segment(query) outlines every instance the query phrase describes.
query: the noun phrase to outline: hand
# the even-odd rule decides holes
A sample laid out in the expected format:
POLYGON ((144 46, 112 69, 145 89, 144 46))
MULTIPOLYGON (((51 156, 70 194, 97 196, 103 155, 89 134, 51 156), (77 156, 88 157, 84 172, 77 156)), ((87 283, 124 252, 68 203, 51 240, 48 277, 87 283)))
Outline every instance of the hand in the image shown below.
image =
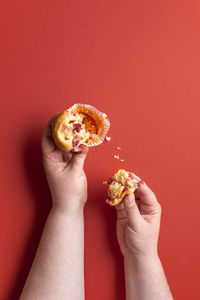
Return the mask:
POLYGON ((155 257, 157 254, 157 246, 159 233, 161 212, 161 207, 157 200, 155 195, 147 185, 138 177, 134 174, 130 173, 132 177, 139 181, 139 187, 135 191, 135 192, 125 197, 122 203, 116 206, 117 212, 117 237, 121 252, 124 258, 130 258, 147 257, 151 256, 155 257))
POLYGON ((87 146, 81 146, 82 151, 78 153, 64 152, 58 149, 55 144, 52 137, 51 132, 51 126, 52 120, 50 120, 45 129, 43 135, 42 139, 41 144, 43 155, 43 164, 51 193, 52 196, 53 206, 58 209, 62 212, 76 212, 83 208, 85 203, 87 199, 87 180, 83 168, 84 163, 88 150, 87 146))

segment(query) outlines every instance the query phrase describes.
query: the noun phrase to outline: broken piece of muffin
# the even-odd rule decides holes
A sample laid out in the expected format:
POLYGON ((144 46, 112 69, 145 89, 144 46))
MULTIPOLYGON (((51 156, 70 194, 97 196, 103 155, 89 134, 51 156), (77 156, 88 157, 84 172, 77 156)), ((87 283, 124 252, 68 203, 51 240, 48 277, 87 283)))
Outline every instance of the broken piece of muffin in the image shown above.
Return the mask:
POLYGON ((106 114, 99 111, 94 107, 90 105, 84 104, 75 104, 65 111, 60 113, 53 118, 52 125, 52 135, 55 142, 58 148, 63 151, 80 152, 80 145, 84 145, 90 147, 95 146, 101 144, 104 140, 109 129, 110 123, 108 119, 106 114))
POLYGON ((115 206, 121 203, 126 195, 133 193, 138 187, 138 183, 140 182, 130 176, 130 172, 126 171, 123 169, 119 169, 118 172, 108 179, 107 183, 108 185, 108 194, 110 199, 106 199, 106 203, 112 206, 115 206))

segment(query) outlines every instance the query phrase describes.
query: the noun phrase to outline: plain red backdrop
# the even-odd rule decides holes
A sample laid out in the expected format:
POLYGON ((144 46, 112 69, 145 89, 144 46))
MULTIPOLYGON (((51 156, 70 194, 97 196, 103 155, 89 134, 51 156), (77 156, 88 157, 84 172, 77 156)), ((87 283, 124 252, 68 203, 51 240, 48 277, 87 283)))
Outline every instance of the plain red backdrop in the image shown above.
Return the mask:
POLYGON ((90 150, 86 164, 86 169, 89 185, 89 196, 85 211, 85 280, 87 300, 125 300, 123 262, 118 247, 115 234, 115 210, 105 204, 106 187, 101 183, 120 167, 132 170, 147 182, 157 195, 163 210, 159 246, 159 252, 171 289, 176 300, 200 300, 199 283, 200 271, 199 254, 200 250, 199 227, 200 194, 199 189, 199 162, 200 144, 199 140, 200 78, 200 2, 195 0, 170 0, 166 1, 154 0, 115 1, 41 0, 7 0, 0 3, 1 43, 0 52, 1 150, 0 255, 0 300, 13 300, 18 299, 33 260, 46 218, 51 205, 49 192, 41 162, 40 139, 44 127, 51 116, 78 102, 91 104, 108 114, 111 123, 110 134, 112 141, 90 150), (114 160, 112 155, 117 154, 116 146, 123 147, 119 155, 125 159, 124 163, 114 160))

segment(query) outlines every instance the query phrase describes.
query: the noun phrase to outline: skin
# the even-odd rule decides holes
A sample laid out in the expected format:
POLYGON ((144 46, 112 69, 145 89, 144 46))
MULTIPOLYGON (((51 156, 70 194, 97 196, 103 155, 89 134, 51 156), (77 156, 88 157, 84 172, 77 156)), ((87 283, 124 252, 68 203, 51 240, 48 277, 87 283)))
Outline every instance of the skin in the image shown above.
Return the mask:
POLYGON ((33 300, 37 299, 44 300, 66 299, 81 300, 85 298, 84 293, 84 224, 83 211, 87 198, 87 182, 83 167, 86 156, 88 151, 88 147, 82 147, 82 153, 65 153, 56 148, 51 136, 51 120, 46 127, 43 135, 41 144, 43 155, 43 163, 52 198, 52 208, 46 222, 35 258, 28 277, 21 295, 20 300, 33 300))
POLYGON ((121 252, 124 258, 125 279, 126 289, 126 300, 172 300, 173 298, 171 293, 158 255, 157 248, 160 224, 161 212, 161 207, 155 195, 147 185, 147 184, 140 180, 134 173, 130 173, 131 177, 139 181, 139 188, 135 190, 135 192, 125 197, 124 202, 116 206, 117 214, 117 237, 121 252))
MULTIPOLYGON (((42 139, 43 163, 52 197, 52 208, 46 222, 35 258, 28 277, 21 295, 20 300, 48 300, 63 299, 82 300, 85 298, 84 287, 84 223, 83 212, 87 197, 87 182, 85 174, 83 170, 84 162, 88 151, 87 147, 82 147, 82 152, 74 154, 63 152, 57 149, 51 137, 51 120, 46 127, 42 139)), ((157 200, 155 195, 145 183, 140 181, 139 188, 132 194, 126 197, 120 205, 116 206, 117 214, 117 237, 124 260, 126 291, 126 300, 169 300, 173 299, 157 252, 157 247, 159 232, 161 212, 161 207, 157 200)), ((139 181, 140 179, 132 173, 130 175, 139 181)))

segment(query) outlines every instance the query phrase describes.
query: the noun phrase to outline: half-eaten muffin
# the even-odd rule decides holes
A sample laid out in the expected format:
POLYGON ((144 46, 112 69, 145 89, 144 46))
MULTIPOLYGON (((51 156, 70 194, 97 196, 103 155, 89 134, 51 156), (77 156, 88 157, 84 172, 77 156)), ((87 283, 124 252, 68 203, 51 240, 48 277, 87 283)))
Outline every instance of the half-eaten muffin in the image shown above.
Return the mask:
POLYGON ((89 147, 96 146, 103 142, 110 127, 110 123, 108 119, 106 114, 99 111, 91 105, 81 104, 75 104, 65 111, 58 114, 54 118, 52 122, 52 135, 57 146, 60 150, 68 152, 69 151, 76 152, 80 152, 80 145, 85 145, 89 147))
POLYGON ((130 176, 130 172, 126 171, 123 169, 119 169, 118 172, 108 179, 107 183, 108 185, 108 193, 109 199, 106 200, 106 203, 112 206, 115 206, 121 203, 126 195, 133 193, 138 187, 138 181, 130 176))

